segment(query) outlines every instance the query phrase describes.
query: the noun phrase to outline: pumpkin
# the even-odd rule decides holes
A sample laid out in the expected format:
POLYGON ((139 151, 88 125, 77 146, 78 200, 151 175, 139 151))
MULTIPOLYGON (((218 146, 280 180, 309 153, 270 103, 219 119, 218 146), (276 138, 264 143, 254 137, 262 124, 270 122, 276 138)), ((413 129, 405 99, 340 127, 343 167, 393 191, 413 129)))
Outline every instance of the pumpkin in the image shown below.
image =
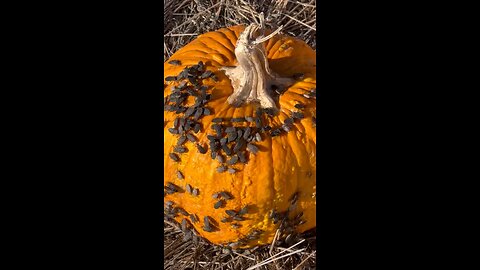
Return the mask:
POLYGON ((316 227, 316 54, 306 43, 298 39, 261 28, 257 25, 226 28, 204 34, 179 50, 164 63, 164 212, 166 216, 177 221, 186 233, 194 233, 214 244, 232 248, 248 248, 272 243, 276 238, 291 243, 298 234, 316 227))

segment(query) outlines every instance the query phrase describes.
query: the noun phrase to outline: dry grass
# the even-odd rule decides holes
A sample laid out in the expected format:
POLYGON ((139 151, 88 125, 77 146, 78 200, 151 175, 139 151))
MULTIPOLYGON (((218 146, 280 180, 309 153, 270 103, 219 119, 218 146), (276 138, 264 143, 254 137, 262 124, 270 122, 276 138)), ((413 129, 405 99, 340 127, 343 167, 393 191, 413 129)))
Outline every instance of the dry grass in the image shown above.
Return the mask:
MULTIPOLYGON (((164 12, 164 62, 168 59, 173 53, 194 39, 200 34, 221 28, 241 24, 260 23, 261 12, 265 19, 265 26, 276 30, 281 25, 285 26, 281 32, 305 40, 312 48, 316 50, 316 24, 316 5, 315 0, 221 0, 164 0, 165 7, 164 12)), ((316 236, 312 233, 302 235, 296 243, 289 247, 280 240, 275 241, 271 246, 259 247, 249 250, 229 250, 213 245, 198 237, 186 239, 178 224, 171 220, 165 220, 164 233, 164 269, 249 269, 287 270, 316 269, 316 236)))
POLYGON ((164 231, 164 269, 220 269, 231 270, 229 269, 242 270, 264 269, 273 270, 287 270, 316 269, 316 237, 314 232, 307 233, 301 236, 296 243, 288 246, 282 241, 277 240, 269 246, 258 247, 247 250, 232 250, 213 245, 201 238, 194 235, 187 238, 177 223, 171 220, 165 220, 164 231))
POLYGON ((276 29, 282 25, 284 26, 282 33, 288 34, 303 40, 309 44, 315 51, 316 47, 316 5, 315 0, 200 0, 164 0, 165 5, 164 14, 164 36, 165 40, 164 49, 164 62, 177 50, 187 44, 199 35, 211 31, 224 27, 242 24, 260 23, 261 12, 265 19, 265 25, 272 29, 276 29))

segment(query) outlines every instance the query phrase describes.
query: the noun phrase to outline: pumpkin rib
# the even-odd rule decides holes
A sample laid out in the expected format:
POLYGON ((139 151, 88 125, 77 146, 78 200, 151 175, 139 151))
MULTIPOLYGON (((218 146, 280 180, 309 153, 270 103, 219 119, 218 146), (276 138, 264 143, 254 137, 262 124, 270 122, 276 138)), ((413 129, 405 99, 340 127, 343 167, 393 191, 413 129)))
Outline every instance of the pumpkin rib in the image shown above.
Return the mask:
POLYGON ((272 57, 274 54, 283 43, 284 38, 282 37, 281 36, 273 45, 269 51, 267 51, 267 55, 268 59, 277 59, 272 57))
MULTIPOLYGON (((227 52, 221 52, 219 49, 219 47, 213 47, 213 44, 208 44, 204 43, 208 41, 200 40, 198 41, 207 48, 208 48, 213 51, 224 59, 226 58, 228 60, 224 62, 234 62, 234 57, 233 53, 228 50, 228 48, 227 48, 223 46, 223 47, 222 51, 226 51, 227 52)), ((211 38, 207 37, 206 37, 210 42, 213 41, 217 43, 218 43, 217 41, 211 38)))
POLYGON ((232 58, 235 58, 234 52, 235 50, 235 44, 233 44, 226 34, 220 31, 215 31, 217 32, 212 32, 210 33, 206 36, 205 37, 211 40, 213 40, 220 45, 226 48, 232 56, 232 58))
POLYGON ((234 33, 236 32, 229 30, 231 29, 225 28, 218 31, 225 35, 232 45, 235 47, 236 43, 237 39, 238 41, 238 36, 234 33))

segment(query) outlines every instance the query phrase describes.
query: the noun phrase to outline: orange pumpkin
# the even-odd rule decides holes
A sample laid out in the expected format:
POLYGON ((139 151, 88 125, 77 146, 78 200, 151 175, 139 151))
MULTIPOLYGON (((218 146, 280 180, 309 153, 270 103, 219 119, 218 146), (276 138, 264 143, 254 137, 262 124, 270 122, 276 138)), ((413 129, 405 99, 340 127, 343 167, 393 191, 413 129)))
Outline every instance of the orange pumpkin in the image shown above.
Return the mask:
POLYGON ((165 215, 178 221, 187 233, 190 229, 212 243, 237 248, 246 248, 271 243, 274 238, 292 241, 295 235, 316 227, 316 129, 315 125, 316 103, 316 53, 304 42, 292 37, 278 34, 269 30, 263 31, 255 25, 226 28, 204 34, 179 50, 164 64, 164 189, 165 215))

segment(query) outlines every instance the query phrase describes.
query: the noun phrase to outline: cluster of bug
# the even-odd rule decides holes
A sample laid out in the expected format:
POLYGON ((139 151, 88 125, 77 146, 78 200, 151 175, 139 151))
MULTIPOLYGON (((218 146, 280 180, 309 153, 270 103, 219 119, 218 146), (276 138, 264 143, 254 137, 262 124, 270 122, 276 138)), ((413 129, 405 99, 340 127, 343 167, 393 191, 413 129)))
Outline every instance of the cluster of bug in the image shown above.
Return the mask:
POLYGON ((299 195, 298 191, 292 195, 289 201, 290 202, 289 207, 286 211, 282 212, 278 212, 274 209, 269 216, 270 219, 272 219, 274 224, 279 224, 279 228, 280 233, 279 237, 280 241, 279 240, 280 245, 283 242, 289 246, 293 244, 298 241, 298 235, 296 232, 296 228, 303 224, 307 221, 302 219, 303 211, 290 218, 290 214, 294 211, 296 207, 299 195))
POLYGON ((248 127, 234 126, 231 124, 252 121, 262 121, 251 117, 241 117, 239 118, 233 118, 229 119, 215 118, 212 121, 211 129, 215 132, 212 134, 207 134, 207 138, 209 141, 209 145, 211 152, 211 158, 218 161, 221 165, 217 169, 218 173, 228 172, 233 174, 237 171, 232 166, 238 163, 247 163, 248 159, 248 152, 255 154, 259 151, 258 147, 253 143, 262 140, 258 128, 247 126, 248 127))
POLYGON ((182 192, 183 190, 178 186, 168 181, 164 187, 164 194, 167 195, 173 194, 177 192, 182 192))
POLYGON ((178 216, 178 215, 182 215, 188 217, 189 215, 189 213, 187 211, 180 207, 174 207, 174 202, 170 201, 167 201, 165 204, 164 211, 165 217, 172 219, 178 216))
POLYGON ((222 223, 226 223, 234 221, 243 221, 246 219, 242 216, 248 213, 248 206, 245 206, 239 210, 235 210, 231 209, 225 210, 225 214, 226 212, 227 216, 223 217, 221 220, 222 223))
POLYGON ((214 208, 217 209, 221 207, 226 205, 226 201, 228 200, 232 200, 233 198, 233 196, 228 192, 223 191, 221 192, 213 193, 212 198, 217 200, 214 205, 214 208))
MULTIPOLYGON (((200 153, 204 154, 208 151, 204 146, 198 143, 198 139, 195 135, 202 130, 202 124, 199 120, 203 117, 212 113, 212 109, 206 106, 212 95, 206 91, 210 88, 203 84, 203 80, 211 78, 216 81, 219 80, 212 71, 206 70, 204 63, 200 60, 197 65, 190 66, 182 70, 178 76, 169 76, 164 79, 167 81, 175 81, 179 85, 172 86, 170 95, 164 97, 164 110, 174 112, 179 115, 173 122, 173 126, 167 130, 171 133, 178 136, 177 142, 169 156, 174 162, 180 162, 180 155, 188 151, 184 144, 188 142, 194 143, 200 153), (194 104, 189 106, 186 105, 189 97, 193 97, 195 100, 194 104)), ((168 63, 175 65, 179 65, 182 63, 178 60, 173 60, 168 63)))

